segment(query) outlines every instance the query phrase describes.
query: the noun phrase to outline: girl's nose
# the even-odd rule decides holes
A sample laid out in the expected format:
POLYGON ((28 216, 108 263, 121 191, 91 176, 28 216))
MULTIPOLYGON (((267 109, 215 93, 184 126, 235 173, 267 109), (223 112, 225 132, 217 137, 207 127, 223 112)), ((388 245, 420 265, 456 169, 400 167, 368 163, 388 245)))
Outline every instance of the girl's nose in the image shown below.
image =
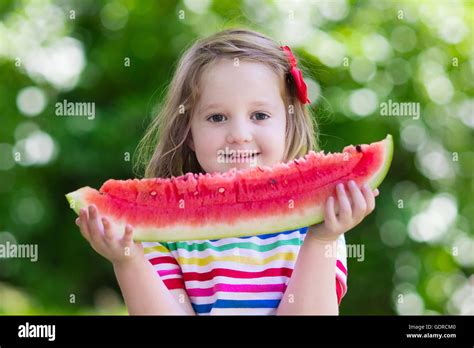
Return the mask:
POLYGON ((240 144, 252 141, 252 136, 250 127, 243 122, 234 122, 233 124, 229 124, 229 128, 226 140, 229 143, 235 143, 240 144))

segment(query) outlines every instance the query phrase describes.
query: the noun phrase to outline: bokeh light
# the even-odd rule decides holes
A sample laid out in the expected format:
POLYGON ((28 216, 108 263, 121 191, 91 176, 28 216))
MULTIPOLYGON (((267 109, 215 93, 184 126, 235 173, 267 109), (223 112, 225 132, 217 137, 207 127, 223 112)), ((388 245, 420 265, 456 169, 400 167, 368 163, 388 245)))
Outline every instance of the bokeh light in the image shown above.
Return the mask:
POLYGON ((58 148, 54 141, 49 134, 40 130, 31 132, 25 139, 19 140, 15 145, 13 151, 13 156, 18 163, 23 166, 38 165, 44 165, 55 159, 58 152, 58 148))
POLYGON ((379 34, 374 34, 364 37, 362 44, 363 51, 366 57, 371 60, 375 62, 379 62, 384 61, 390 58, 392 54, 392 50, 390 45, 385 37, 379 34))
POLYGON ((25 115, 30 117, 32 116, 36 116, 41 113, 44 109, 47 103, 47 98, 44 92, 40 88, 34 87, 26 87, 19 91, 18 95, 16 100, 18 109, 25 115))
POLYGON ((376 109, 378 105, 377 96, 371 89, 364 88, 352 92, 349 98, 349 103, 351 111, 357 115, 362 117, 367 116, 373 113, 376 109))
POLYGON ((408 227, 409 236, 414 240, 418 242, 424 242, 435 243, 440 241, 449 230, 450 226, 454 222, 457 215, 457 203, 452 195, 446 194, 438 194, 430 202, 427 208, 412 217, 409 222, 408 227))
POLYGON ((113 1, 107 3, 102 9, 100 14, 102 23, 106 28, 113 31, 121 29, 126 25, 128 17, 128 11, 127 7, 122 4, 121 2, 117 1, 113 1))

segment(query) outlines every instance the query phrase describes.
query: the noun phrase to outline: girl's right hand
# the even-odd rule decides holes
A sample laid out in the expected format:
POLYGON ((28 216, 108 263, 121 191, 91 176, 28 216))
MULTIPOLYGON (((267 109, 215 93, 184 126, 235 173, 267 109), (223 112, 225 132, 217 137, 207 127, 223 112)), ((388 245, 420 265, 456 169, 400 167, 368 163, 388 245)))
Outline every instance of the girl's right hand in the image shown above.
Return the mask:
POLYGON ((143 246, 138 242, 132 242, 133 231, 131 225, 126 225, 124 234, 122 238, 116 238, 117 234, 112 231, 110 221, 105 217, 100 218, 96 207, 93 204, 86 209, 80 209, 79 218, 76 219, 76 223, 79 227, 82 235, 91 245, 95 251, 107 259, 115 265, 121 264, 144 256, 143 251, 143 246))

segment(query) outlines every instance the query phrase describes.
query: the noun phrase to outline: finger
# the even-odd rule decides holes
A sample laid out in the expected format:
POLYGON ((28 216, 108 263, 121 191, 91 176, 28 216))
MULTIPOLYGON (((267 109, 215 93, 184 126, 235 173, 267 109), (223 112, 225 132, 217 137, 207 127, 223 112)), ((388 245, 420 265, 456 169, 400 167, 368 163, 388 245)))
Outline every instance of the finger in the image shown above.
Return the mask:
POLYGON ((367 204, 367 208, 368 212, 372 212, 375 207, 375 199, 374 195, 372 191, 368 186, 369 185, 365 184, 362 189, 362 192, 365 198, 367 204))
POLYGON ((325 209, 325 221, 329 226, 333 227, 337 225, 337 220, 335 212, 335 201, 334 197, 330 196, 326 202, 325 209))
POLYGON ((79 213, 78 223, 81 233, 85 239, 89 242, 91 241, 90 233, 88 229, 87 222, 87 214, 85 210, 86 209, 81 209, 79 213))
POLYGON ((379 191, 380 190, 376 189, 374 191, 374 196, 377 197, 379 195, 379 191))
POLYGON ((364 217, 366 215, 367 207, 366 199, 357 185, 353 180, 351 180, 348 185, 352 200, 353 204, 353 209, 352 213, 355 218, 360 219, 364 217))
POLYGON ((131 245, 133 236, 133 230, 131 226, 127 224, 125 228, 125 230, 122 240, 123 238, 124 245, 129 246, 131 245))
POLYGON ((103 216, 102 221, 104 229, 104 238, 107 244, 108 243, 112 243, 114 240, 114 235, 112 231, 111 225, 108 219, 104 217, 103 216))
POLYGON ((131 254, 131 250, 133 243, 132 239, 133 233, 132 227, 131 226, 127 224, 125 227, 124 236, 123 234, 122 241, 122 245, 124 252, 126 256, 130 256, 131 254))
POLYGON ((352 211, 350 202, 343 185, 341 182, 340 184, 338 184, 336 189, 337 193, 338 200, 339 206, 339 216, 340 220, 344 223, 347 223, 351 221, 352 217, 352 211))
POLYGON ((94 205, 90 205, 88 209, 89 216, 88 223, 89 230, 91 237, 91 238, 94 242, 101 243, 103 239, 102 237, 103 237, 102 233, 103 229, 102 223, 99 221, 98 217, 98 213, 96 208, 94 205))

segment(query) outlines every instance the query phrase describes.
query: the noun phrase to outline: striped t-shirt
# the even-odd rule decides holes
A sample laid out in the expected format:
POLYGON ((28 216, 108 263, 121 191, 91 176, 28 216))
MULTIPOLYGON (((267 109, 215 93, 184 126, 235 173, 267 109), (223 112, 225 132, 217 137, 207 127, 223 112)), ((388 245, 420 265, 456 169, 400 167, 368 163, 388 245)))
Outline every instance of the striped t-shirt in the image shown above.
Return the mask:
MULTIPOLYGON (((249 237, 226 238, 217 240, 203 240, 161 243, 157 242, 143 242, 145 255, 169 289, 184 288, 197 315, 247 314, 252 315, 274 315, 288 284, 301 246, 308 230, 307 228, 249 237)), ((344 234, 337 241, 337 254, 335 288, 339 305, 347 290, 347 263, 344 234)))

